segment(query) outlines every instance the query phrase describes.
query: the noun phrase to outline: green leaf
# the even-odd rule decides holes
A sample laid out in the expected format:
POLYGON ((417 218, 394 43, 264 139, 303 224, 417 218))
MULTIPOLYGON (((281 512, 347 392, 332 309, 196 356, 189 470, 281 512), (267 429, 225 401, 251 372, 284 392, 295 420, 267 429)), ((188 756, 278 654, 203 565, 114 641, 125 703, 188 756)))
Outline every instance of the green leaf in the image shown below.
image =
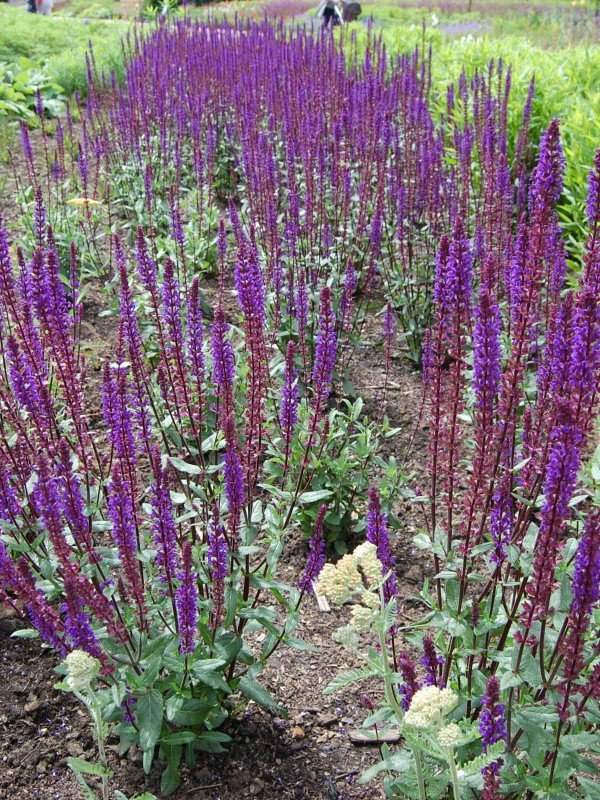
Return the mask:
POLYGON ((598 782, 582 777, 577 778, 579 784, 585 791, 585 796, 586 800, 600 800, 600 785, 598 782))
POLYGON ((166 705, 166 716, 167 720, 177 726, 182 726, 203 725, 209 714, 212 708, 211 703, 206 700, 201 700, 193 698, 187 698, 180 696, 175 696, 168 699, 166 705))
POLYGON ((192 731, 179 731, 169 735, 161 739, 162 742, 170 746, 186 744, 196 741, 197 735, 192 731))
POLYGON ((89 762, 85 760, 73 757, 68 757, 67 760, 68 765, 75 773, 82 774, 87 774, 99 776, 107 776, 111 774, 109 770, 105 769, 102 765, 89 762))
POLYGON ((151 769, 154 756, 154 750, 149 750, 143 751, 142 755, 142 759, 143 769, 145 774, 149 774, 151 769))
POLYGON ((319 648, 304 641, 295 637, 286 638, 286 642, 287 646, 300 651, 318 652, 319 648))
POLYGON ((519 686, 522 682, 522 678, 518 675, 512 671, 508 671, 503 673, 500 681, 500 689, 503 691, 508 688, 519 686))
POLYGON ((172 465, 178 470, 185 473, 193 475, 197 475, 201 473, 201 468, 196 465, 186 462, 182 459, 174 456, 170 456, 169 459, 172 465))
POLYGON ((181 785, 181 778, 178 769, 172 766, 168 766, 163 772, 161 778, 161 793, 166 796, 171 794, 181 785))
POLYGON ((118 800, 157 800, 156 795, 146 792, 140 795, 136 795, 130 799, 120 791, 117 791, 115 795, 118 800))
POLYGON ((221 745, 231 740, 230 737, 225 734, 215 731, 207 731, 199 734, 195 743, 196 748, 204 752, 215 753, 225 752, 225 748, 221 745))
POLYGON ((219 438, 220 432, 215 432, 202 441, 202 452, 207 453, 215 449, 221 449, 217 447, 217 443, 219 438))
POLYGON ((382 771, 389 771, 401 773, 407 772, 412 767, 412 757, 407 751, 399 751, 379 762, 364 772, 358 779, 358 783, 362 785, 371 781, 382 771))
POLYGON ((299 505, 306 505, 311 504, 331 498, 333 494, 332 490, 321 490, 306 492, 300 495, 297 501, 299 505))
MULTIPOLYGON (((76 777, 77 782, 82 789, 84 793, 87 800, 97 800, 96 794, 90 787, 87 783, 86 780, 80 772, 73 770, 76 777)), ((0 110, 2 107, 1 100, 0 102, 0 110)))
POLYGON ((391 598, 393 599, 386 605, 381 619, 381 623, 385 632, 389 631, 395 623, 397 616, 397 602, 395 598, 391 598))
POLYGON ((219 690, 228 694, 232 692, 231 688, 221 675, 216 672, 199 668, 193 671, 195 676, 203 683, 214 689, 219 690))
POLYGON ((361 727, 365 730, 377 725, 382 725, 390 720, 394 717, 394 711, 389 707, 385 707, 376 710, 365 718, 361 727))
POLYGON ((327 695, 336 692, 352 683, 360 681, 377 675, 378 670, 374 668, 357 668, 352 670, 338 674, 324 689, 324 694, 327 695))
POLYGON ((39 638, 39 634, 37 630, 33 629, 25 628, 14 631, 10 634, 10 638, 15 638, 32 639, 39 638))
POLYGON ((559 720, 559 715, 553 706, 548 706, 528 705, 520 708, 515 715, 515 719, 520 726, 526 728, 530 725, 552 725, 559 720))
POLYGON ((283 707, 279 705, 266 689, 261 685, 247 676, 243 676, 239 682, 239 690, 249 698, 253 700, 258 704, 266 708, 272 708, 284 711, 283 707))
POLYGON ((541 669, 538 660, 530 653, 526 653, 519 670, 519 674, 528 685, 536 688, 542 685, 541 669))
POLYGON ((198 660, 194 662, 194 669, 210 670, 214 670, 219 668, 223 666, 227 663, 224 659, 220 658, 204 658, 198 660))
POLYGON ((156 689, 152 689, 137 700, 135 708, 136 721, 139 729, 139 735, 140 747, 145 751, 152 751, 158 741, 161 732, 163 716, 163 700, 162 696, 156 689))
POLYGON ((157 800, 156 795, 146 792, 142 794, 129 798, 119 790, 115 791, 115 796, 116 800, 157 800))
POLYGON ((568 752, 577 752, 583 750, 588 750, 600 745, 600 742, 597 733, 587 732, 583 732, 576 734, 562 735, 560 742, 560 748, 568 752))

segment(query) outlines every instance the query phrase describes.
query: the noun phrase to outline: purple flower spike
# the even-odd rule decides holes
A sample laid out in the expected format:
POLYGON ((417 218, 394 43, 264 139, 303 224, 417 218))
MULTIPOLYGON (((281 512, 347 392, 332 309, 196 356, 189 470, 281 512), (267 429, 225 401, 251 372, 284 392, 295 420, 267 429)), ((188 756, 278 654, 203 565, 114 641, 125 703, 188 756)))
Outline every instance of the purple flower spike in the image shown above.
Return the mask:
MULTIPOLYGON (((496 676, 492 676, 487 680, 486 692, 482 699, 482 706, 479 723, 479 731, 482 737, 482 752, 487 753, 489 747, 495 743, 507 740, 507 732, 504 714, 504 707, 500 700, 500 682, 496 676)), ((498 775, 503 759, 498 759, 482 770, 484 781, 484 791, 481 799, 492 800, 500 797, 499 793, 500 785, 498 775)))
POLYGON ((488 748, 492 745, 500 741, 505 741, 507 737, 507 733, 506 724, 504 716, 504 707, 500 700, 500 684, 499 680, 496 676, 492 676, 487 680, 486 691, 482 699, 482 706, 479 723, 479 731, 482 737, 482 748, 484 753, 487 753, 488 748))
POLYGON ((383 329, 386 343, 392 343, 396 334, 396 319, 391 301, 388 301, 385 307, 383 318, 383 329))
POLYGON ((234 448, 228 448, 224 457, 223 468, 225 483, 226 494, 230 512, 237 513, 240 511, 243 504, 244 494, 244 488, 243 473, 239 456, 234 448))
POLYGON ((160 466, 160 459, 156 453, 156 458, 159 462, 155 481, 150 488, 150 497, 152 528, 154 545, 157 549, 156 563, 161 573, 160 578, 168 584, 171 592, 173 583, 179 567, 178 558, 177 537, 173 513, 173 507, 166 478, 166 472, 160 466))
POLYGON ((553 119, 541 138, 539 159, 533 173, 529 201, 533 214, 546 215, 559 199, 562 189, 562 183, 565 166, 565 159, 560 140, 560 130, 558 120, 553 119))
POLYGON ((309 552, 306 563, 304 572, 297 584, 298 589, 303 593, 311 591, 315 582, 318 578, 325 562, 325 542, 323 534, 323 530, 324 522, 327 511, 327 505, 323 504, 318 511, 309 545, 309 552))
POLYGON ((395 561, 391 551, 387 521, 387 515, 382 511, 380 498, 376 489, 372 486, 369 492, 369 498, 367 516, 367 541, 377 546, 377 555, 382 565, 383 576, 391 572, 384 585, 384 597, 386 602, 397 596, 398 589, 395 568, 395 561))
POLYGON ((143 583, 141 572, 141 564, 137 557, 137 538, 136 521, 129 483, 123 479, 119 468, 115 468, 109 485, 108 508, 108 513, 112 526, 112 535, 117 547, 127 585, 127 591, 130 598, 137 604, 141 621, 145 614, 143 583))
POLYGON ((102 654, 96 637, 90 626, 89 616, 84 609, 82 600, 78 594, 76 584, 68 580, 65 583, 66 601, 62 608, 65 618, 65 630, 71 642, 73 649, 82 649, 97 658, 102 659, 102 654))
POLYGON ((564 526, 570 515, 569 504, 574 492, 580 460, 580 450, 582 439, 580 431, 573 423, 572 413, 568 403, 564 402, 559 407, 557 414, 557 422, 552 433, 552 442, 548 463, 544 492, 545 503, 542 509, 540 528, 535 546, 533 572, 527 587, 528 597, 524 605, 522 617, 527 634, 533 621, 539 618, 547 609, 555 582, 554 575, 558 554, 559 543, 564 526))
POLYGON ((423 653, 419 663, 425 668, 425 685, 434 685, 444 689, 445 683, 438 677, 443 667, 445 662, 443 657, 437 655, 436 649, 433 640, 429 635, 425 635, 422 642, 423 653))
POLYGON ((217 626, 223 617, 225 581, 229 573, 228 566, 229 551, 223 529, 218 516, 219 511, 215 510, 208 534, 207 563, 210 571, 212 583, 213 603, 212 616, 214 628, 217 626))
POLYGON ((299 392, 297 383, 298 375, 294 362, 296 349, 293 341, 289 341, 287 346, 285 368, 281 399, 280 421, 285 443, 286 463, 298 418, 298 414, 299 392))
POLYGON ((566 683, 576 681, 584 668, 583 652, 586 634, 590 626, 592 609, 598 604, 600 589, 600 513, 590 516, 577 550, 572 587, 573 598, 568 619, 568 633, 563 649, 565 655, 564 668, 564 678, 566 683))
POLYGON ((402 708, 406 711, 409 707, 414 694, 421 688, 421 684, 417 678, 415 664, 409 653, 404 652, 399 655, 398 666, 404 682, 399 686, 398 690, 400 697, 402 708))
POLYGON ((482 285, 477 306, 475 310, 475 323, 473 333, 474 362, 473 371, 473 386, 476 398, 478 410, 485 416, 491 415, 500 383, 501 373, 501 351, 500 344, 501 320, 499 308, 488 286, 482 285))
POLYGON ((312 375, 314 391, 313 404, 314 411, 322 411, 329 397, 336 358, 337 348, 337 340, 335 330, 335 316, 332 308, 330 287, 324 287, 320 299, 321 304, 313 369, 312 375))
POLYGON ((506 469, 500 478, 492 499, 490 518, 490 534, 494 547, 490 557, 490 563, 496 567, 501 565, 507 557, 512 532, 513 512, 511 473, 506 469))
POLYGON ((193 568, 193 556, 191 542, 185 541, 182 547, 182 568, 179 574, 180 584, 176 591, 175 598, 181 654, 185 655, 193 652, 196 645, 197 607, 198 596, 197 577, 193 568))
POLYGON ((590 172, 586 208, 588 223, 591 229, 598 223, 600 212, 600 149, 596 153, 594 161, 594 169, 590 172))
POLYGON ((224 392, 230 391, 233 386, 235 375, 235 368, 233 348, 227 335, 229 331, 229 326, 225 318, 223 310, 219 308, 216 313, 214 322, 212 326, 212 344, 213 364, 212 373, 214 382, 221 395, 224 392))

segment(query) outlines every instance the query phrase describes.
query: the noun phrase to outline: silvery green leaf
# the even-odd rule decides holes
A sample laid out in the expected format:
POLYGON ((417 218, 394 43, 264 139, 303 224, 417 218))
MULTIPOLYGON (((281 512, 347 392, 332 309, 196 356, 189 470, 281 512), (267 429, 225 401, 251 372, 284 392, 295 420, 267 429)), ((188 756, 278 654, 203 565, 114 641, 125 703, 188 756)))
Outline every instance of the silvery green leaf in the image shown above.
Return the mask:
POLYGON ((37 630, 28 628, 24 628, 13 631, 10 635, 10 638, 14 638, 29 639, 39 638, 39 634, 37 630))
POLYGON ((135 707, 135 714, 136 722, 139 728, 139 739, 142 750, 147 751, 152 751, 159 739, 162 726, 163 714, 163 699, 161 694, 156 689, 152 689, 137 699, 135 707))
POLYGON ((374 667, 363 667, 358 668, 338 674, 324 689, 324 694, 328 695, 338 691, 353 683, 372 677, 378 674, 378 669, 374 667))
POLYGON ((330 490, 318 490, 306 492, 300 495, 297 501, 299 505, 305 505, 314 503, 328 499, 333 496, 333 492, 330 490))
POLYGON ((96 763, 92 763, 82 759, 73 757, 69 757, 67 760, 68 765, 74 772, 82 774, 88 774, 98 776, 106 776, 110 775, 110 771, 105 768, 100 764, 96 763))
POLYGON ((412 767, 412 756, 406 751, 401 750, 390 755, 364 772, 358 779, 358 783, 362 785, 371 781, 382 771, 401 773, 407 772, 412 767))
POLYGON ((191 464, 178 457, 170 456, 169 459, 170 463, 179 471, 188 474, 196 475, 201 474, 202 471, 201 468, 194 464, 191 464))

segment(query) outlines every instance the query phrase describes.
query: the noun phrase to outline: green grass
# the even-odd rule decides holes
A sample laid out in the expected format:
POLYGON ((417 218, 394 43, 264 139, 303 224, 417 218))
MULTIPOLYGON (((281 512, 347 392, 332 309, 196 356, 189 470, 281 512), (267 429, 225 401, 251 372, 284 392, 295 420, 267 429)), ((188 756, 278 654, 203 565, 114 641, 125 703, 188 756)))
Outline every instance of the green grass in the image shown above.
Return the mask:
POLYGON ((120 74, 124 68, 120 41, 128 23, 111 20, 92 20, 88 23, 80 19, 70 19, 56 16, 48 17, 29 14, 22 8, 9 7, 2 5, 0 9, 0 61, 12 63, 24 56, 44 65, 46 73, 63 88, 67 95, 77 91, 84 97, 87 89, 85 54, 91 41, 98 69, 114 69, 120 74))
POLYGON ((441 38, 450 40, 460 37, 463 27, 465 35, 472 26, 471 34, 474 38, 485 34, 499 39, 515 35, 525 38, 532 43, 544 48, 557 49, 582 43, 600 43, 599 20, 594 16, 593 9, 580 6, 551 4, 542 8, 522 2, 514 4, 507 0, 479 4, 474 0, 472 10, 469 14, 463 1, 451 7, 445 6, 443 11, 434 3, 425 8, 417 5, 407 8, 392 4, 368 3, 363 4, 363 19, 371 15, 383 27, 421 25, 424 20, 429 25, 437 20, 441 38), (453 31, 453 26, 458 30, 458 34, 453 31))
POLYGON ((115 19, 123 16, 121 4, 116 0, 73 0, 65 6, 59 9, 54 13, 58 16, 69 17, 75 17, 91 19, 115 19))

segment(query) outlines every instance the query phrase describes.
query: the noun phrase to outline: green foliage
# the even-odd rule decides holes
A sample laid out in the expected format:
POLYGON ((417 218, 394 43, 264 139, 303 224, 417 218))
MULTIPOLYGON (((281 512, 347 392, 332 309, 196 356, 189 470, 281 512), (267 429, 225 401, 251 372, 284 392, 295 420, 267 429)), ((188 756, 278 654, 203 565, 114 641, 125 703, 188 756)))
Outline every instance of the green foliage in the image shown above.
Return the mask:
POLYGON ((71 0, 67 6, 58 9, 54 12, 57 16, 72 17, 79 17, 89 19, 115 19, 123 16, 121 3, 117 0, 71 0))
POLYGON ((50 117, 55 117, 62 113, 64 109, 63 92, 62 87, 51 80, 47 73, 31 61, 21 57, 17 63, 9 64, 0 62, 0 118, 4 117, 30 120, 35 118, 36 96, 38 91, 42 99, 45 114, 50 117))
POLYGON ((171 18, 180 15, 180 0, 145 0, 141 12, 142 19, 171 18))
MULTIPOLYGON (((406 490, 407 476, 403 474, 394 458, 386 459, 382 451, 382 442, 398 433, 398 429, 391 429, 387 418, 380 424, 363 416, 363 400, 359 398, 354 402, 343 400, 338 408, 332 409, 327 419, 329 433, 308 453, 308 464, 303 466, 303 444, 310 421, 310 406, 302 404, 300 408, 300 435, 293 440, 289 458, 291 495, 301 479, 310 476, 298 498, 297 520, 306 536, 311 536, 319 508, 324 502, 329 507, 324 521, 324 533, 327 545, 342 555, 365 529, 365 510, 356 504, 362 503, 368 489, 377 476, 384 501, 397 500, 406 490)), ((268 450, 269 459, 265 466, 265 474, 277 477, 283 473, 285 458, 279 442, 275 442, 268 450)))
POLYGON ((94 56, 99 69, 115 70, 118 78, 123 72, 123 56, 120 39, 127 28, 125 23, 95 20, 88 23, 78 19, 61 19, 59 23, 51 18, 27 13, 21 8, 0 5, 0 61, 15 62, 24 57, 43 65, 45 73, 69 95, 76 91, 84 98, 87 93, 87 84, 85 55, 91 42, 94 50, 94 56))

